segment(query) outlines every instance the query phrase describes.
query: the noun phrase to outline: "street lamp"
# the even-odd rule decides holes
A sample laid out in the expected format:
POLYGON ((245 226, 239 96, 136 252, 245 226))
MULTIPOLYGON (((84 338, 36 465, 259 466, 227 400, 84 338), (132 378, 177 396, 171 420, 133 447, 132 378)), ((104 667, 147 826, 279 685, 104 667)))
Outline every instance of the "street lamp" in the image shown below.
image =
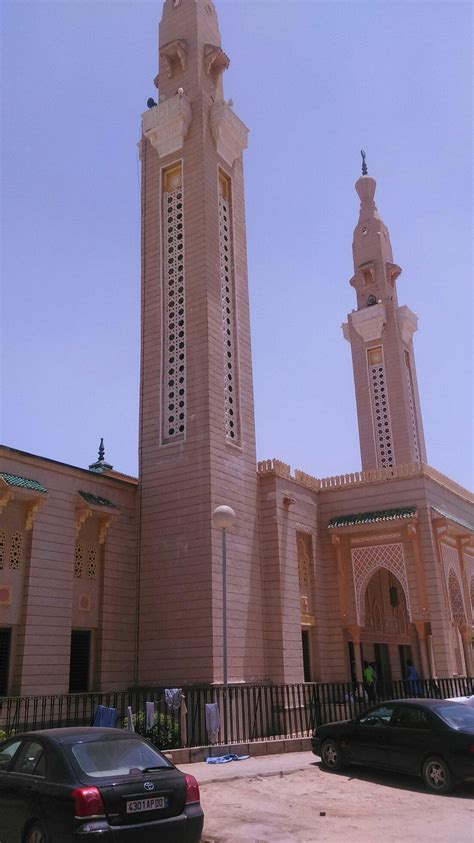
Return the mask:
POLYGON ((235 511, 230 506, 220 505, 213 512, 212 518, 214 526, 222 531, 222 582, 223 590, 222 594, 223 612, 223 680, 224 690, 226 690, 228 685, 227 664, 227 622, 226 589, 226 530, 232 526, 236 517, 235 511))

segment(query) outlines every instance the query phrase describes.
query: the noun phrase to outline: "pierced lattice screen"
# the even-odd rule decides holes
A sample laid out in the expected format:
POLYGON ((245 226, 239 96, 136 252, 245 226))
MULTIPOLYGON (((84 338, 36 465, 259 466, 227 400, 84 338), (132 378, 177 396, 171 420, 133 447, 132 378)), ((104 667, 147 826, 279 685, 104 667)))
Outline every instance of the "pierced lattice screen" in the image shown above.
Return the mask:
POLYGON ((23 554, 23 538, 20 532, 13 532, 11 538, 9 560, 9 568, 16 570, 21 567, 23 554))
POLYGON ((162 441, 166 442, 184 439, 186 427, 186 368, 185 345, 185 285, 184 262, 184 217, 182 176, 180 172, 174 172, 167 180, 163 198, 163 243, 164 247, 163 268, 163 322, 164 332, 162 418, 162 441))
POLYGON ((0 532, 0 570, 4 568, 5 559, 6 543, 6 531, 2 529, 0 532))
POLYGON ((377 457, 379 467, 389 467, 394 465, 394 452, 390 413, 382 349, 370 349, 368 360, 369 384, 374 426, 375 441, 377 457), (380 352, 377 355, 371 352, 380 352))
POLYGON ((414 445, 414 453, 415 459, 418 463, 420 461, 420 457, 417 422, 415 408, 414 397, 413 382, 409 356, 407 352, 405 354, 406 371, 408 391, 409 404, 411 425, 414 445))
POLYGON ((240 443, 240 424, 238 406, 238 385, 235 334, 235 288, 233 258, 231 209, 228 182, 221 176, 220 183, 219 210, 219 238, 223 336, 224 346, 224 391, 225 433, 227 440, 236 444, 240 443))

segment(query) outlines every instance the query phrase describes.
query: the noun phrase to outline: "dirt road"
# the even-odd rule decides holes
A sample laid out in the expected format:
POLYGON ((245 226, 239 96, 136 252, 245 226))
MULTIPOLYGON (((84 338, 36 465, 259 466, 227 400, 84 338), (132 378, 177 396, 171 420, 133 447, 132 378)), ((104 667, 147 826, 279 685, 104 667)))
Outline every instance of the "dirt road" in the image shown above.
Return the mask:
MULTIPOLYGON (((231 770, 222 771, 220 781, 205 781, 201 775, 201 797, 206 817, 202 843, 314 843, 320 841, 331 843, 462 843, 474 843, 474 784, 466 785, 458 789, 453 796, 443 797, 426 792, 420 780, 397 775, 354 768, 347 774, 332 774, 321 770, 317 759, 309 753, 301 753, 305 758, 304 769, 277 771, 278 759, 273 757, 269 774, 265 773, 266 759, 252 759, 248 762, 236 762, 231 770), (234 770, 238 778, 228 778, 234 770)), ((281 767, 288 767, 288 758, 281 757, 281 767)))

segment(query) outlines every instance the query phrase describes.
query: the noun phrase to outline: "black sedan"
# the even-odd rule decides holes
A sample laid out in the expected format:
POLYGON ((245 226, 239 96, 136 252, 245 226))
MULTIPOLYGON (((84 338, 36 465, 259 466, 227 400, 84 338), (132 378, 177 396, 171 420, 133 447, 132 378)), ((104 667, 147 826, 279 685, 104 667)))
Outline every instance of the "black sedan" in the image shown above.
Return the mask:
POLYGON ((181 772, 158 750, 138 735, 121 730, 89 727, 45 730, 14 736, 0 744, 0 843, 64 843, 96 841, 126 843, 195 843, 200 840, 203 824, 203 816, 198 785, 194 777, 181 772))
POLYGON ((474 710, 461 703, 448 700, 428 699, 409 699, 383 702, 352 720, 327 724, 317 728, 312 738, 313 753, 321 757, 322 765, 329 770, 340 771, 348 764, 357 764, 421 776, 429 790, 439 793, 449 793, 456 783, 474 779, 474 710))

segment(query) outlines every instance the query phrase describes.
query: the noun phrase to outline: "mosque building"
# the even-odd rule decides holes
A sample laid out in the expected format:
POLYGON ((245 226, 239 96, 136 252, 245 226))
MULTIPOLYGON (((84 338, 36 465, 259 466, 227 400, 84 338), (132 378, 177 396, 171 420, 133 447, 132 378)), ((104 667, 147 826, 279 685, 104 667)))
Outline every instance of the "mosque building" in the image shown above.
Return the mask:
POLYGON ((397 299, 397 279, 401 272, 393 257, 389 233, 375 205, 376 182, 365 166, 356 186, 361 208, 353 237, 355 307, 342 328, 352 354, 362 466, 359 472, 319 480, 278 460, 256 461, 244 202, 243 159, 248 130, 224 97, 223 78, 230 61, 222 48, 215 8, 210 0, 165 0, 160 27, 158 93, 143 116, 140 142, 142 231, 142 319, 138 479, 119 473, 106 461, 102 442, 98 459, 87 470, 7 447, 0 447, 0 694, 23 695, 126 688, 132 685, 167 686, 219 683, 223 680, 222 534, 213 526, 212 511, 222 503, 239 513, 228 532, 227 618, 229 682, 284 682, 361 680, 363 659, 376 662, 380 677, 400 679, 410 658, 422 677, 473 676, 474 526, 473 495, 427 463, 413 343, 418 317, 397 299))

